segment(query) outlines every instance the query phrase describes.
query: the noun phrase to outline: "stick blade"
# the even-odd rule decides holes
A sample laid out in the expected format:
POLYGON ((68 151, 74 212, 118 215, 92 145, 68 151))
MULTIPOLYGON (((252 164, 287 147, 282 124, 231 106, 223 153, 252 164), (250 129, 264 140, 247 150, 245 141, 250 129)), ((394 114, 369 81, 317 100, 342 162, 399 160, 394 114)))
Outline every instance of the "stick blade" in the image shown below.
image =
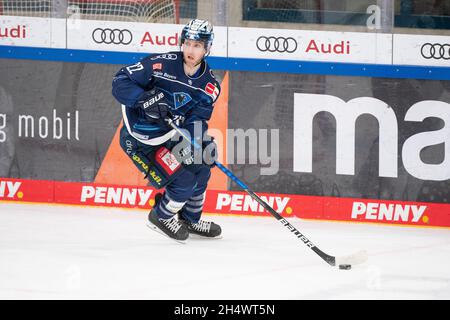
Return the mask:
POLYGON ((368 255, 366 251, 365 250, 361 250, 351 255, 339 257, 336 257, 336 264, 334 265, 338 266, 342 264, 347 264, 354 265, 361 264, 367 261, 368 259, 368 255))

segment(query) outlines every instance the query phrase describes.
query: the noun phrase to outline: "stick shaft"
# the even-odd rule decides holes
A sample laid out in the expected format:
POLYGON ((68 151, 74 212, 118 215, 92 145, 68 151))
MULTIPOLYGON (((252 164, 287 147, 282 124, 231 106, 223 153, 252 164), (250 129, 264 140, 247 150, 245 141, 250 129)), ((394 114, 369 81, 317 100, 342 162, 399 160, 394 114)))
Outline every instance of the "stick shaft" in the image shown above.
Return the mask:
MULTIPOLYGON (((304 235, 285 219, 269 205, 263 200, 259 196, 249 189, 249 187, 238 178, 227 168, 219 162, 215 160, 215 165, 233 181, 237 184, 255 200, 268 212, 280 222, 298 238, 308 247, 322 258, 326 262, 331 266, 335 266, 336 258, 327 254, 322 251, 316 246, 304 235)), ((202 148, 196 142, 189 137, 171 120, 167 119, 168 124, 175 130, 185 139, 191 143, 195 148, 202 148)))

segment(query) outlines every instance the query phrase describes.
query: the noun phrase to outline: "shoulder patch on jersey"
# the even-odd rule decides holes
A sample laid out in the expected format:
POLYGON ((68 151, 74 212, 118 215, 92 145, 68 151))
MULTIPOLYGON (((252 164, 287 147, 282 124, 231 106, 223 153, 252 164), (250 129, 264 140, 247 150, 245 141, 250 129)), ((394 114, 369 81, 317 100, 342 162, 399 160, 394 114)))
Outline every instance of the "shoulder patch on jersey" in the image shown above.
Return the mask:
POLYGON ((127 66, 126 69, 130 75, 134 73, 139 71, 144 70, 144 67, 142 63, 140 62, 137 63, 132 65, 127 66))
POLYGON ((177 92, 173 94, 174 98, 174 108, 177 109, 185 105, 191 101, 192 101, 192 97, 188 94, 183 92, 177 92))
POLYGON ((153 70, 162 70, 162 65, 163 67, 162 63, 155 63, 154 65, 153 63, 153 67, 152 65, 153 70))
POLYGON ((216 100, 220 92, 218 87, 214 84, 210 82, 208 82, 205 88, 206 93, 212 97, 214 101, 216 100))

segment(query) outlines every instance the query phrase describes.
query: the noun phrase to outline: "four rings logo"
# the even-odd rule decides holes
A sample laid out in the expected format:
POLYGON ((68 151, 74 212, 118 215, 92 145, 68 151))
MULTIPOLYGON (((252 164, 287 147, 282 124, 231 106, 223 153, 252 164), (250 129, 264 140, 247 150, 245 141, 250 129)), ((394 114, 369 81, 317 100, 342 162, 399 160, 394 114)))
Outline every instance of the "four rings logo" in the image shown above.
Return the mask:
POLYGON ((282 37, 272 37, 261 36, 257 39, 256 44, 257 48, 262 52, 277 52, 284 53, 282 52, 292 53, 296 51, 298 46, 297 42, 294 38, 290 37, 286 38, 282 37))
POLYGON ((177 59, 177 55, 176 54, 172 54, 168 53, 170 54, 164 54, 158 55, 154 57, 153 56, 150 60, 164 59, 167 60, 175 60, 177 59))
POLYGON ((435 43, 433 44, 429 43, 425 43, 421 48, 421 54, 423 58, 428 59, 433 59, 440 60, 438 59, 450 60, 450 44, 443 44, 435 43))
POLYGON ((120 44, 127 45, 131 43, 133 38, 131 31, 124 29, 122 30, 105 28, 107 29, 96 28, 92 33, 92 39, 98 44, 102 43, 107 44, 120 44))

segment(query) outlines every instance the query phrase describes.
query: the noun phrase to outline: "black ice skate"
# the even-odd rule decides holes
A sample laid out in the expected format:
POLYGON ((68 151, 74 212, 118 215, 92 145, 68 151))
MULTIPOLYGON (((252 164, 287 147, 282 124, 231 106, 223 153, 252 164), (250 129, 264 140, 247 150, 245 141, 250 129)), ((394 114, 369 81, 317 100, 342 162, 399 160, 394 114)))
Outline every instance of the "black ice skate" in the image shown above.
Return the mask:
POLYGON ((196 223, 192 223, 183 218, 180 213, 179 217, 179 221, 186 225, 188 232, 202 237, 213 238, 218 238, 221 234, 221 227, 217 224, 213 222, 209 221, 200 220, 196 223))
POLYGON ((162 219, 158 217, 156 212, 153 208, 149 214, 148 218, 150 222, 148 226, 154 230, 158 232, 162 233, 175 240, 180 242, 184 242, 189 236, 189 232, 187 226, 180 222, 174 217, 167 219, 162 219))

